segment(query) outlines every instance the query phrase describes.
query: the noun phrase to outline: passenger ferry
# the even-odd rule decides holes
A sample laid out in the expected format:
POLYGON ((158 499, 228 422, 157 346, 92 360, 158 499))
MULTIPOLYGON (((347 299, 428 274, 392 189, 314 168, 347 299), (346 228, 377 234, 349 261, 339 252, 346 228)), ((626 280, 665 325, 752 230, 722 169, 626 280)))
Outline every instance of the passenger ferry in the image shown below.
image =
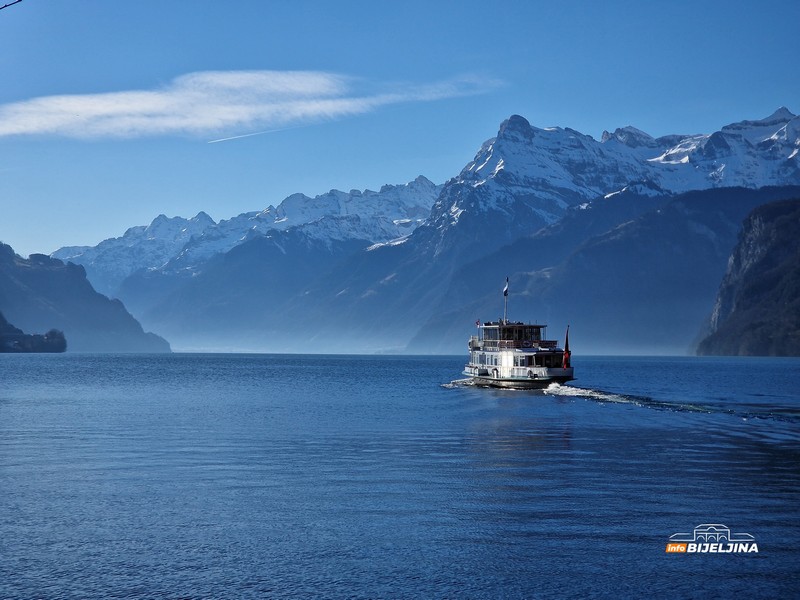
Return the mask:
MULTIPOLYGON (((476 322, 479 331, 477 336, 471 336, 468 343, 469 359, 463 374, 470 377, 475 385, 507 388, 526 389, 544 388, 553 383, 563 383, 574 379, 573 368, 570 363, 571 354, 569 350, 569 326, 566 332, 564 349, 559 348, 557 340, 545 340, 546 325, 507 321, 505 317, 495 322, 476 322)), ((508 278, 504 292, 507 312, 508 278)))

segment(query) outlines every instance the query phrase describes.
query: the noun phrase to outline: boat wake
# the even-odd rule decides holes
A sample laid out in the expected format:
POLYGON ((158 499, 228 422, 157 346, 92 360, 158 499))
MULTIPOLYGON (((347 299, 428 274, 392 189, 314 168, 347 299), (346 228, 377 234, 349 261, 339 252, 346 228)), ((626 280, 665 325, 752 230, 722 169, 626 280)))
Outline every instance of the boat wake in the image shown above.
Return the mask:
MULTIPOLYGON (((687 413, 697 413, 713 415, 725 415, 746 421, 764 421, 788 423, 794 427, 800 423, 800 412, 795 407, 763 406, 750 404, 744 405, 734 405, 717 403, 695 404, 685 402, 657 400, 649 397, 619 394, 566 385, 552 384, 543 391, 547 395, 580 398, 601 403, 627 404, 656 410, 687 413)), ((792 433, 791 439, 796 439, 796 434, 792 433)))
POLYGON ((448 383, 441 384, 441 387, 449 389, 464 387, 476 387, 472 378, 465 378, 461 379, 454 380, 448 383))
POLYGON ((712 410, 695 404, 661 401, 648 397, 614 393, 553 383, 544 390, 545 395, 577 397, 604 403, 628 404, 648 408, 684 412, 712 413, 712 410))
MULTIPOLYGON (((579 387, 566 384, 553 383, 543 389, 530 390, 494 389, 495 393, 509 393, 514 392, 533 395, 581 399, 602 404, 629 405, 653 410, 686 413, 727 415, 746 421, 757 421, 764 420, 790 423, 794 425, 800 424, 800 411, 796 407, 764 406, 751 403, 744 405, 733 405, 726 403, 709 402, 700 404, 696 403, 656 399, 646 396, 618 393, 579 387)), ((443 388, 453 389, 462 388, 478 388, 470 377, 441 384, 443 388)))

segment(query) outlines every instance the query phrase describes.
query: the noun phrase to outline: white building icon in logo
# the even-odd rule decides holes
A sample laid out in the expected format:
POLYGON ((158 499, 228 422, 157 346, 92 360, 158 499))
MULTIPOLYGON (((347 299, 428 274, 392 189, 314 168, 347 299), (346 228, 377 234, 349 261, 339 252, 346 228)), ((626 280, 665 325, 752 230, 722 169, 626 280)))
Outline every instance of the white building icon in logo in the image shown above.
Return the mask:
POLYGON ((736 543, 749 543, 755 541, 755 537, 748 533, 731 533, 730 529, 725 525, 721 524, 700 524, 694 528, 693 533, 677 533, 670 536, 669 541, 673 543, 678 542, 713 543, 725 542, 736 543))

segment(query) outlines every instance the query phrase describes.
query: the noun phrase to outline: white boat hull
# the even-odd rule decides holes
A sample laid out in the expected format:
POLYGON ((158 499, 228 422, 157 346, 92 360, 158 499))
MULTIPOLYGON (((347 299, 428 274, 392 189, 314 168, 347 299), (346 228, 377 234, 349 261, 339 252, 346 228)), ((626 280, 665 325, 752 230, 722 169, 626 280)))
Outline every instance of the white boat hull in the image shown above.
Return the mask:
POLYGON ((561 384, 573 380, 573 367, 567 368, 554 368, 531 370, 527 376, 515 376, 505 377, 501 376, 499 371, 477 374, 477 369, 468 368, 464 371, 464 375, 468 376, 476 386, 515 389, 543 389, 554 383, 561 384))

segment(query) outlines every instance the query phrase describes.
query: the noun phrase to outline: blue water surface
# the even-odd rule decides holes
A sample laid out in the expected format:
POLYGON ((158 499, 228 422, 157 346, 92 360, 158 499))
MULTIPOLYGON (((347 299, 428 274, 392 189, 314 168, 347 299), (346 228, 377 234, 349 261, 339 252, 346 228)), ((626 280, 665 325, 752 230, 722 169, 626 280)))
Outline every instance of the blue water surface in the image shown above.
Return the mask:
POLYGON ((0 355, 0 598, 172 597, 191 598, 291 597, 370 598, 733 597, 787 598, 800 596, 800 359, 575 357, 577 381, 540 392, 479 389, 459 381, 464 358, 264 355, 67 355, 0 355), (756 537, 757 554, 667 554, 668 536, 705 523, 719 523, 756 537))

